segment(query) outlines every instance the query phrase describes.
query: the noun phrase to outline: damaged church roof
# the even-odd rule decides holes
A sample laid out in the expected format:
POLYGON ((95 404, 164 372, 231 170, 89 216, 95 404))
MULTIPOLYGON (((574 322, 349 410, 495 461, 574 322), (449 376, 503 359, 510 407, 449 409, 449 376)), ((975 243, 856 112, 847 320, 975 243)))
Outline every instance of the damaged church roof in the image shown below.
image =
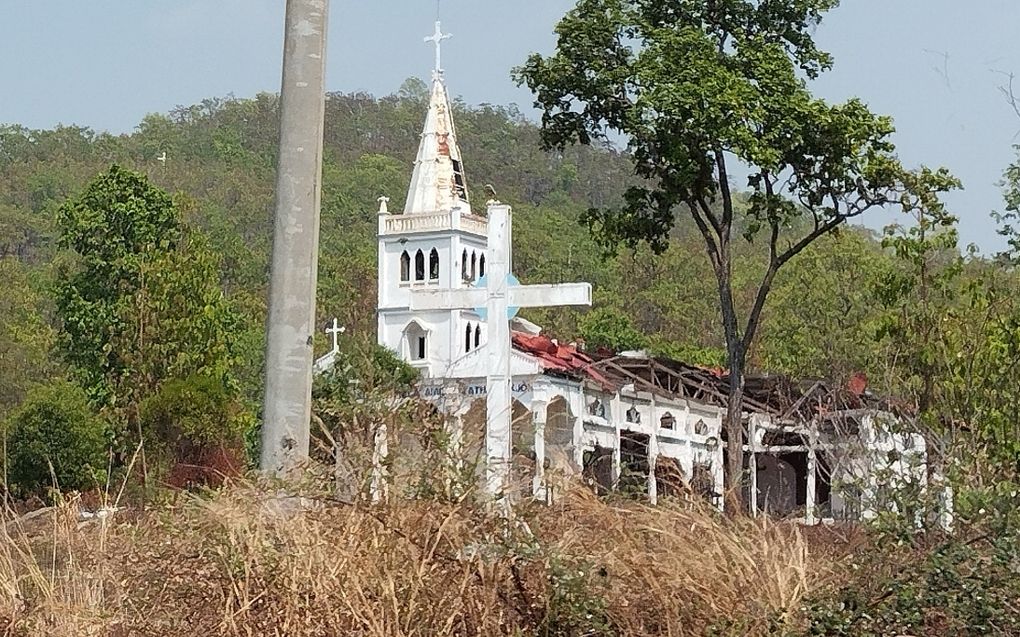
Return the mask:
MULTIPOLYGON (((690 399, 701 403, 725 407, 729 397, 729 379, 726 370, 705 368, 666 358, 638 353, 601 357, 582 351, 574 344, 563 344, 544 335, 531 335, 515 331, 511 334, 514 348, 537 359, 545 374, 581 381, 591 381, 604 390, 614 392, 632 384, 635 389, 670 398, 690 399)), ((867 379, 861 374, 855 375, 845 387, 821 380, 798 380, 782 375, 752 374, 745 377, 744 410, 765 414, 784 420, 792 418, 810 418, 830 412, 860 409, 876 409, 903 415, 909 413, 909 407, 878 396, 867 390, 867 379)))

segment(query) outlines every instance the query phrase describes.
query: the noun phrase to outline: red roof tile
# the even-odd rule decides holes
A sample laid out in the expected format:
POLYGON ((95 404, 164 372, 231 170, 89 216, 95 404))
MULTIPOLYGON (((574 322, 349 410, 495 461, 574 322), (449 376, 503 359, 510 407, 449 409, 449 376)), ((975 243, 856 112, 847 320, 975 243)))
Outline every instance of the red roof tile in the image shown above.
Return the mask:
POLYGON ((515 349, 535 357, 544 370, 563 373, 579 378, 587 377, 608 389, 612 389, 613 385, 606 377, 591 367, 594 360, 575 346, 561 344, 543 335, 530 335, 519 332, 512 332, 512 342, 515 349))

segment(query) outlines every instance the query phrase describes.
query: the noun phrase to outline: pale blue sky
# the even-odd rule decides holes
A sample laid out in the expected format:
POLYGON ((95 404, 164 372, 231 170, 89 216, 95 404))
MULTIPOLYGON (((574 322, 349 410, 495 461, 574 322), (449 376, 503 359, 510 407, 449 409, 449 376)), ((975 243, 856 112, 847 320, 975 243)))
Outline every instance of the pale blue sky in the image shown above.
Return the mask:
MULTIPOLYGON (((0 10, 0 122, 37 127, 76 124, 118 132, 130 131, 147 113, 230 93, 242 97, 279 89, 284 0, 3 0, 0 10)), ((817 83, 816 92, 833 100, 859 95, 878 112, 895 116, 900 156, 909 164, 946 165, 965 182, 966 191, 950 198, 951 207, 961 218, 961 237, 990 251, 1001 245, 987 213, 1000 206, 999 178, 1012 157, 1020 122, 997 91, 1006 79, 993 71, 1020 71, 1020 2, 1013 0, 845 0, 816 33, 818 42, 836 56, 836 68, 817 83)), ((443 25, 455 37, 444 44, 444 64, 451 90, 469 102, 530 105, 530 95, 512 84, 508 71, 531 51, 551 51, 555 21, 573 4, 570 0, 442 0, 443 25)), ((407 76, 427 77, 433 57, 421 38, 431 32, 436 9, 434 0, 332 0, 327 80, 330 91, 364 90, 380 96, 395 91, 407 76)), ((873 217, 869 225, 881 226, 888 218, 873 217)))

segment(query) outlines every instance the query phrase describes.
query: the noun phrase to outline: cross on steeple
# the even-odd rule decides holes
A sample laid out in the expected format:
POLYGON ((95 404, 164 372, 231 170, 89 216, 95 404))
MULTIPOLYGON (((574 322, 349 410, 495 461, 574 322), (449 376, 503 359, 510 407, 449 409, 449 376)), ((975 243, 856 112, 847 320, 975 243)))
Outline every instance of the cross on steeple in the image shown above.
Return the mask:
POLYGON ((433 34, 424 38, 425 43, 433 43, 435 47, 435 62, 434 75, 437 76, 442 73, 441 60, 441 42, 446 39, 449 39, 453 35, 441 33, 441 24, 439 20, 435 21, 435 30, 433 34))

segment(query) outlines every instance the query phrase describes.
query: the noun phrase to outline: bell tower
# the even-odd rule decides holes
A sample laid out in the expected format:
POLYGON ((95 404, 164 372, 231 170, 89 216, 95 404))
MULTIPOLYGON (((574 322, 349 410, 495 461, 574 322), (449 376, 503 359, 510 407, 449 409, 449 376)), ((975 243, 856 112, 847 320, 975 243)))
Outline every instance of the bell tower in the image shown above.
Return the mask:
POLYGON ((378 217, 378 342, 392 350, 403 360, 420 370, 425 377, 442 377, 453 362, 485 342, 485 325, 472 310, 410 312, 410 291, 414 289, 455 289, 473 285, 485 272, 485 256, 487 241, 487 219, 472 213, 463 164, 456 136, 451 107, 440 63, 441 42, 451 36, 443 34, 437 21, 434 34, 424 39, 437 47, 427 113, 403 211, 390 213, 386 197, 380 198, 378 217))

